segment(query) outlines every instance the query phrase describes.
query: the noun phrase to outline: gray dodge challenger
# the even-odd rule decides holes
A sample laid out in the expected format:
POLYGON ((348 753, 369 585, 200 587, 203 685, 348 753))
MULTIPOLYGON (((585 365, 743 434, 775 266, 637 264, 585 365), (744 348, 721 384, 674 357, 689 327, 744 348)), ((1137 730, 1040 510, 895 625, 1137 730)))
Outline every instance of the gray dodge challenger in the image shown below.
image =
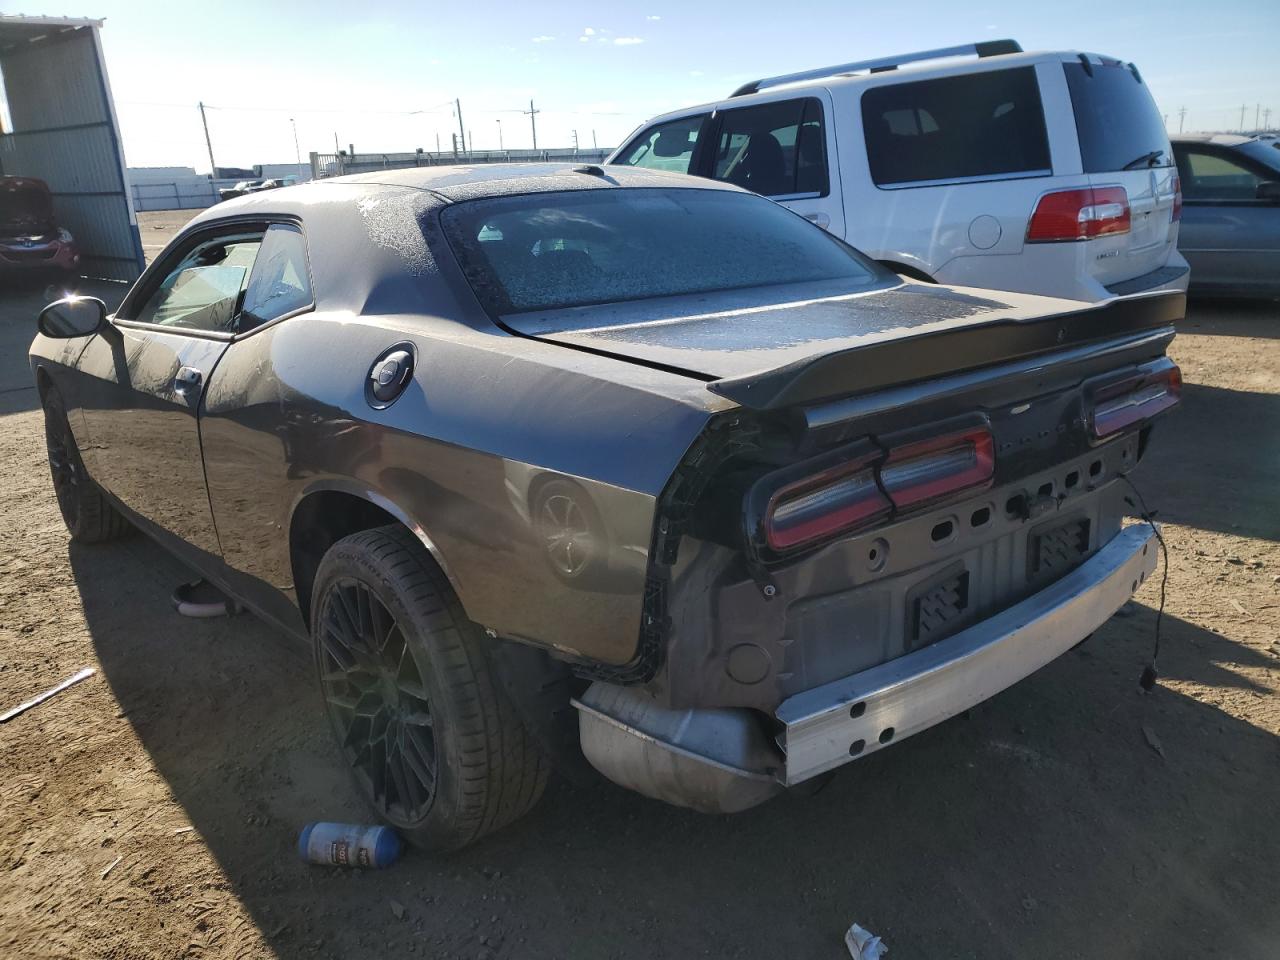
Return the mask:
POLYGON ((265 192, 226 202, 196 217, 151 265, 111 317, 98 299, 70 297, 43 310, 29 357, 44 409, 54 492, 73 539, 91 544, 143 530, 241 605, 313 647, 318 693, 346 764, 376 813, 422 847, 456 849, 514 820, 538 801, 550 770, 591 771, 650 797, 712 813, 739 811, 956 715, 1030 674, 1084 639, 1128 600, 1157 564, 1152 524, 1126 522, 1126 476, 1143 455, 1153 419, 1179 402, 1181 374, 1165 353, 1185 303, 1176 293, 1091 304, 907 282, 778 204, 730 186, 661 172, 577 165, 497 165, 386 171, 265 192))

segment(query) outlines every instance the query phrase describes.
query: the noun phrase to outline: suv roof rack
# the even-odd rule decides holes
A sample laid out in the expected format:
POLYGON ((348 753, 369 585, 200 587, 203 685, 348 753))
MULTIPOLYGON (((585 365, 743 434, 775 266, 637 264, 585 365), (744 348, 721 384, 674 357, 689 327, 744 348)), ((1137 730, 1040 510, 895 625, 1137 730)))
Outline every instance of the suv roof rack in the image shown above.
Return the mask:
POLYGON ((981 58, 1022 52, 1021 44, 1011 39, 999 39, 925 51, 837 65, 755 80, 739 86, 730 96, 735 97, 756 93, 765 88, 806 80, 819 79, 868 70, 874 73, 894 70, 905 64, 954 56, 975 55, 981 58))

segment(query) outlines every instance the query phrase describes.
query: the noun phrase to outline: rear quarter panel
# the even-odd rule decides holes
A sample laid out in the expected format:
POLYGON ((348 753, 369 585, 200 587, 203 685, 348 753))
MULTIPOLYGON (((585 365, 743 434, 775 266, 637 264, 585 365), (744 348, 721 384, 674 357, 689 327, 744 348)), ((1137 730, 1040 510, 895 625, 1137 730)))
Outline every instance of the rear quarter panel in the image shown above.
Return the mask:
POLYGON ((531 641, 598 662, 624 664, 637 647, 655 499, 718 402, 696 382, 621 362, 430 317, 358 317, 339 312, 296 316, 232 344, 208 386, 201 423, 209 489, 226 562, 249 588, 272 593, 292 607, 296 593, 289 551, 290 518, 305 497, 320 490, 344 490, 393 510, 434 550, 470 618, 503 636, 531 641), (607 518, 606 563, 596 576, 572 583, 558 578, 548 564, 528 500, 543 476, 567 477, 598 514, 607 518), (375 358, 395 343, 411 342, 418 356, 413 381, 391 407, 377 411, 366 401, 364 384, 375 358))

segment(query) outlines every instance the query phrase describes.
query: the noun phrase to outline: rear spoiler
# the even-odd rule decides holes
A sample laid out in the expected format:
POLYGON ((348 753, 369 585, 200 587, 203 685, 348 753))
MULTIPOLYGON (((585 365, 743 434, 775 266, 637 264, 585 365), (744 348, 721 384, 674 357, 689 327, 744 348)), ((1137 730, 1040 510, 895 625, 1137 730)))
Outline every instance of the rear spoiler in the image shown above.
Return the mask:
POLYGON ((1028 320, 997 318, 989 322, 882 341, 801 360, 777 368, 707 383, 707 389, 752 410, 769 411, 867 392, 1030 357, 1089 342, 1107 340, 1150 329, 1172 325, 1185 317, 1186 296, 1181 292, 1116 299, 1100 305, 1028 320))

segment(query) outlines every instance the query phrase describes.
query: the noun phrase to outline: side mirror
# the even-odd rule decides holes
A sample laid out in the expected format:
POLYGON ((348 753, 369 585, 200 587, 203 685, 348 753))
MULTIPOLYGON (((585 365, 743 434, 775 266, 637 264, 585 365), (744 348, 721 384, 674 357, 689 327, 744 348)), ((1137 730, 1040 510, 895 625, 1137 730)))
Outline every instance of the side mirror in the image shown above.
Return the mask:
POLYGON ((1256 189, 1256 198, 1260 200, 1267 201, 1275 203, 1280 201, 1280 181, 1264 181, 1259 183, 1256 189))
POLYGON ((105 327, 107 315, 106 306, 102 300, 91 297, 77 297, 73 296, 49 304, 38 315, 37 326, 40 333, 53 339, 67 339, 95 334, 105 327))

